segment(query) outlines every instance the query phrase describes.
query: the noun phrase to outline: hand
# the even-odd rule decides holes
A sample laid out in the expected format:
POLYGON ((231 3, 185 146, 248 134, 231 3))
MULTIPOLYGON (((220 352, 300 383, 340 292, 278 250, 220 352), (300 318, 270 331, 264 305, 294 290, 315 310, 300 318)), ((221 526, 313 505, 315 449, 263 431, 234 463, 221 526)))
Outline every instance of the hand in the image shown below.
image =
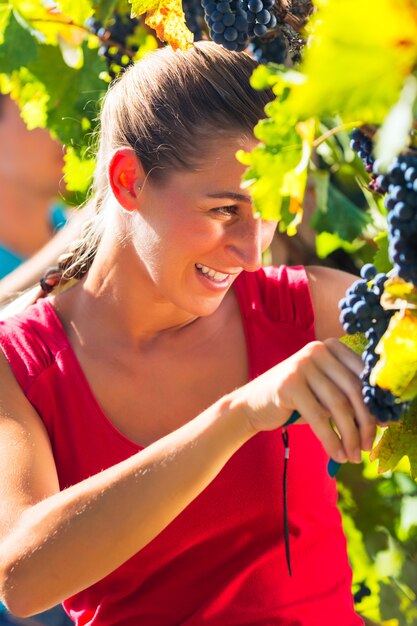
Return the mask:
POLYGON ((283 362, 279 364, 245 386, 233 392, 237 401, 248 418, 250 427, 255 432, 273 429, 283 425, 295 409, 300 413, 304 423, 308 423, 325 448, 330 457, 339 462, 361 462, 361 449, 371 450, 376 432, 376 421, 367 409, 363 402, 359 376, 363 368, 362 359, 336 339, 329 339, 323 342, 312 342, 283 362))

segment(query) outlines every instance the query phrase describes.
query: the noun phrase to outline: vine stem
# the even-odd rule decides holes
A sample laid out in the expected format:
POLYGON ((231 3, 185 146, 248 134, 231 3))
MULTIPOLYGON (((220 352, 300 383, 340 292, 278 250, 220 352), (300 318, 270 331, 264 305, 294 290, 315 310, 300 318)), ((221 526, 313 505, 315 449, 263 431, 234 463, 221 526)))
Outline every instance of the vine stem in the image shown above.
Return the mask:
POLYGON ((329 130, 313 141, 312 146, 315 148, 325 141, 330 137, 344 130, 353 128, 364 125, 362 121, 356 121, 354 122, 344 123, 329 130))

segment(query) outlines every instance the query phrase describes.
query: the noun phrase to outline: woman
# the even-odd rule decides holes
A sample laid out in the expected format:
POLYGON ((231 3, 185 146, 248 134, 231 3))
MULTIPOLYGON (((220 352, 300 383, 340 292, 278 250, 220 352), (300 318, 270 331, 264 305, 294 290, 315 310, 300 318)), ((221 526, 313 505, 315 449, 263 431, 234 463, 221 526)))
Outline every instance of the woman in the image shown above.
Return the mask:
MULTIPOLYGON (((228 52, 212 43, 201 43, 183 53, 163 48, 125 73, 108 94, 102 112, 102 130, 95 184, 97 217, 89 232, 59 263, 65 279, 79 278, 76 285, 3 323, 1 458, 2 525, 0 595, 16 615, 29 615, 61 601, 77 624, 146 626, 175 624, 349 626, 363 623, 353 610, 345 542, 337 509, 335 485, 325 472, 329 455, 338 461, 360 462, 360 449, 371 449, 376 425, 362 402, 359 378, 361 360, 332 337, 341 334, 336 304, 352 277, 322 268, 261 268, 261 257, 274 235, 275 223, 255 219, 249 197, 239 188, 243 169, 234 156, 237 149, 254 146, 252 128, 273 94, 253 91, 248 83, 255 63, 248 55, 228 52), (288 433, 291 451, 286 478, 288 500, 284 508, 283 480, 288 433), (281 429, 295 409, 307 424, 281 429), (286 557, 290 551, 292 577, 287 570, 286 557), (330 414, 340 435, 331 429, 330 414)), ((59 271, 41 282, 45 293, 60 279, 59 271)))

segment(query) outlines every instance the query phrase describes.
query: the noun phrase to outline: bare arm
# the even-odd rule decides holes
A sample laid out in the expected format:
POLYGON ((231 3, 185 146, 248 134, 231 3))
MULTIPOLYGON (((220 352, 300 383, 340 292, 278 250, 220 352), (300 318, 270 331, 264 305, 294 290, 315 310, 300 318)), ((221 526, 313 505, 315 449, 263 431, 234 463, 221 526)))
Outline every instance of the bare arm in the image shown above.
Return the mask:
POLYGON ((35 411, 16 388, 17 384, 3 362, 1 376, 4 388, 0 425, 0 493, 1 511, 0 528, 3 535, 0 545, 0 596, 14 614, 24 616, 39 612, 99 580, 124 562, 149 542, 193 500, 215 476, 231 456, 252 435, 238 408, 230 411, 226 400, 217 404, 185 426, 123 462, 60 492, 48 436, 35 411), (10 407, 19 418, 10 417, 10 407))
POLYGON ((340 337, 345 333, 339 319, 340 312, 338 308, 338 302, 344 296, 347 289, 358 277, 348 273, 330 268, 318 266, 311 266, 306 268, 315 314, 315 330, 317 339, 322 341, 331 337, 340 337))
POLYGON ((39 612, 103 578, 147 544, 161 531, 209 484, 236 450, 257 432, 282 426, 295 408, 303 415, 330 455, 337 460, 359 461, 359 448, 370 449, 375 432, 374 421, 363 405, 358 378, 360 359, 334 339, 327 344, 313 342, 285 361, 243 387, 234 391, 187 424, 128 459, 59 493, 56 472, 48 438, 41 421, 20 390, 4 358, 0 359, 1 394, 0 399, 0 594, 13 613, 24 616, 39 612), (341 435, 340 440, 328 423, 331 413, 341 435))

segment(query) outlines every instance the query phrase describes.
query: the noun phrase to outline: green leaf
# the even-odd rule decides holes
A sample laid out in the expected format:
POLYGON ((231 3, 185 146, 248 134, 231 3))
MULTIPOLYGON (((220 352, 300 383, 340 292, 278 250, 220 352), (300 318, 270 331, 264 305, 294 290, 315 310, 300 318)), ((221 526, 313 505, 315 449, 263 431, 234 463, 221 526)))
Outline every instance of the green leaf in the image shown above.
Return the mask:
POLYGON ((94 15, 96 19, 105 25, 112 15, 118 3, 118 0, 93 0, 94 11, 95 11, 94 15))
POLYGON ((90 50, 84 41, 83 50, 85 61, 83 66, 79 69, 70 68, 64 61, 58 48, 54 46, 40 46, 38 60, 28 66, 31 72, 44 86, 50 97, 48 104, 48 126, 65 145, 72 145, 77 150, 86 144, 85 126, 94 128, 98 110, 98 102, 107 89, 107 84, 99 78, 100 73, 105 71, 105 63, 97 54, 96 50, 90 50), (84 124, 85 117, 91 124, 84 124))
POLYGON ((333 184, 328 184, 327 205, 320 204, 324 198, 323 194, 318 196, 318 207, 311 219, 311 224, 315 230, 319 233, 323 232, 336 234, 344 241, 351 242, 359 236, 370 221, 369 216, 364 212, 360 210, 342 193, 333 184))
POLYGON ((323 232, 316 235, 316 252, 318 257, 324 259, 336 250, 341 249, 345 250, 348 254, 352 254, 358 251, 362 245, 362 243, 357 241, 352 243, 347 242, 334 233, 323 232))
POLYGON ((377 235, 374 239, 374 241, 378 247, 378 249, 373 258, 373 263, 378 271, 378 272, 387 273, 392 269, 392 264, 389 258, 388 250, 389 244, 388 236, 387 232, 382 232, 377 235))
POLYGON ((10 14, 8 23, 4 33, 4 40, 2 45, 0 45, 0 72, 9 74, 23 66, 26 66, 37 58, 38 54, 38 45, 34 37, 24 28, 21 25, 16 18, 14 12, 10 14))

